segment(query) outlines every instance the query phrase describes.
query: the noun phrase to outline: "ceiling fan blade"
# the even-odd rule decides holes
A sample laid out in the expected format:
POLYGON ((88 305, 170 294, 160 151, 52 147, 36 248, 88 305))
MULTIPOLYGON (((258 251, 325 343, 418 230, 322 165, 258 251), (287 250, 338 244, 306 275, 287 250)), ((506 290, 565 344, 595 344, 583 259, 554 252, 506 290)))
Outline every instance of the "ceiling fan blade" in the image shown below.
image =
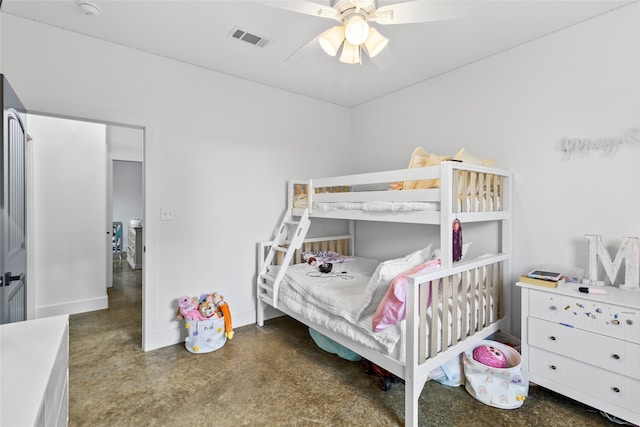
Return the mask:
POLYGON ((296 63, 300 63, 306 61, 322 52, 318 40, 320 36, 319 35, 312 39, 308 42, 297 49, 287 57, 283 60, 286 62, 295 64, 296 63))
POLYGON ((387 70, 393 67, 397 64, 397 61, 390 46, 386 46, 380 53, 373 57, 368 58, 381 70, 387 70))
POLYGON ((419 23, 458 18, 468 15, 473 11, 476 1, 454 1, 450 0, 446 1, 430 0, 415 0, 402 3, 393 4, 381 7, 376 10, 372 20, 382 25, 419 23))
POLYGON ((315 16, 339 20, 339 13, 333 8, 329 6, 313 2, 302 0, 280 0, 278 1, 267 1, 262 4, 269 6, 300 13, 315 16))

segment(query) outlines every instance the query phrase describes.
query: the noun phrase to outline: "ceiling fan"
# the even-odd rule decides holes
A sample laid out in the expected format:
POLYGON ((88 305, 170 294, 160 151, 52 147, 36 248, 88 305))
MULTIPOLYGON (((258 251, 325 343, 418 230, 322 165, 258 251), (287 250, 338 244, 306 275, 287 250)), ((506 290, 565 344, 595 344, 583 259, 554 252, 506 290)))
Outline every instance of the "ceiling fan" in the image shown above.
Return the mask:
POLYGON ((469 2, 463 2, 456 0, 414 0, 396 3, 378 7, 378 0, 331 0, 329 6, 305 0, 293 1, 271 1, 269 5, 309 15, 336 20, 339 24, 328 29, 318 36, 318 41, 323 50, 330 56, 336 56, 340 50, 339 60, 344 63, 351 64, 362 64, 362 51, 366 51, 369 57, 373 58, 385 49, 389 42, 371 23, 383 25, 404 24, 427 22, 456 18, 468 12, 469 2))

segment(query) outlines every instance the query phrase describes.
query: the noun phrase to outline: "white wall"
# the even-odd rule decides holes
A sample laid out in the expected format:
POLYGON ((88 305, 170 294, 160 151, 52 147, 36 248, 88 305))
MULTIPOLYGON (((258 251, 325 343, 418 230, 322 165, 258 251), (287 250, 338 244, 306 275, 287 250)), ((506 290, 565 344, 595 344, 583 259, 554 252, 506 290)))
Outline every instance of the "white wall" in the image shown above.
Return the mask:
POLYGON ((140 128, 133 128, 117 126, 107 126, 107 140, 109 157, 113 160, 143 162, 144 157, 144 131, 140 128))
POLYGON ((34 293, 34 313, 37 318, 67 313, 71 314, 106 308, 108 304, 104 266, 106 242, 104 225, 106 221, 106 132, 105 125, 29 114, 28 120, 33 165, 31 225, 33 265, 29 266, 28 292, 34 293))
MULTIPOLYGON (((477 155, 497 159, 497 166, 514 172, 513 241, 512 279, 538 264, 551 263, 562 266, 587 266, 586 234, 602 234, 611 251, 616 250, 623 236, 640 236, 640 146, 625 145, 612 157, 603 157, 598 154, 564 160, 557 143, 564 137, 593 138, 622 136, 625 131, 640 125, 640 13, 638 3, 626 7, 398 92, 353 110, 353 139, 354 169, 360 171, 406 167, 413 148, 420 145, 430 152, 453 155, 463 146, 477 155)), ((516 289, 512 297, 514 332, 519 333, 520 294, 516 289)), ((366 252, 376 245, 359 234, 358 248, 366 252)), ((399 228, 409 245, 418 245, 409 227, 399 228)))
POLYGON ((286 179, 346 173, 349 168, 349 158, 334 155, 349 144, 349 111, 340 107, 82 36, 1 13, 2 24, 2 69, 29 110, 90 119, 145 128, 145 265, 143 281, 143 340, 148 350, 180 342, 183 328, 175 318, 177 297, 215 291, 222 293, 231 306, 235 327, 255 322, 256 241, 270 238, 285 209, 286 179), (160 208, 173 208, 177 218, 173 221, 160 221, 160 208), (317 126, 319 116, 332 127, 317 126))

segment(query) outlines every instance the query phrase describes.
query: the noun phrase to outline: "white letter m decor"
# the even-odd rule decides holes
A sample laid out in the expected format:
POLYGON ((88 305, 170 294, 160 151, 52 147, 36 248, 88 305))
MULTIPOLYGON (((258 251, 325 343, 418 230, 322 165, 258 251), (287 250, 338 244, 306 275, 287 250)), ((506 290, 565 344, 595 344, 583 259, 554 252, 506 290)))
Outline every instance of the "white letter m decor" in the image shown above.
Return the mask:
POLYGON ((640 238, 636 237, 626 237, 622 239, 616 255, 613 261, 603 243, 600 235, 584 235, 588 242, 589 264, 589 281, 593 283, 597 281, 598 271, 598 257, 612 285, 614 282, 623 260, 625 260, 625 283, 620 285, 620 289, 630 290, 640 292, 639 255, 639 250, 640 238))

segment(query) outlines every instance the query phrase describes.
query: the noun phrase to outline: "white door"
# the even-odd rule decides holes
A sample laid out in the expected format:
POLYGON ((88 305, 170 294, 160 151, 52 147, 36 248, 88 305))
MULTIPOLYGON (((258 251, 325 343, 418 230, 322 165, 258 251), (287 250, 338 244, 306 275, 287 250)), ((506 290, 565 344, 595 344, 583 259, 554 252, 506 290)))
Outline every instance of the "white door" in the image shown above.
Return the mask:
POLYGON ((27 315, 26 300, 26 284, 27 254, 25 234, 26 213, 25 154, 26 132, 22 105, 5 78, 1 75, 0 82, 0 92, 2 92, 2 120, 0 127, 2 142, 0 152, 0 323, 6 323, 26 320, 27 315))
POLYGON ((29 115, 30 133, 33 139, 33 252, 35 305, 36 318, 60 314, 90 311, 107 307, 105 258, 107 246, 104 239, 111 240, 111 229, 105 229, 107 193, 106 154, 106 126, 102 124, 33 115, 29 115))

